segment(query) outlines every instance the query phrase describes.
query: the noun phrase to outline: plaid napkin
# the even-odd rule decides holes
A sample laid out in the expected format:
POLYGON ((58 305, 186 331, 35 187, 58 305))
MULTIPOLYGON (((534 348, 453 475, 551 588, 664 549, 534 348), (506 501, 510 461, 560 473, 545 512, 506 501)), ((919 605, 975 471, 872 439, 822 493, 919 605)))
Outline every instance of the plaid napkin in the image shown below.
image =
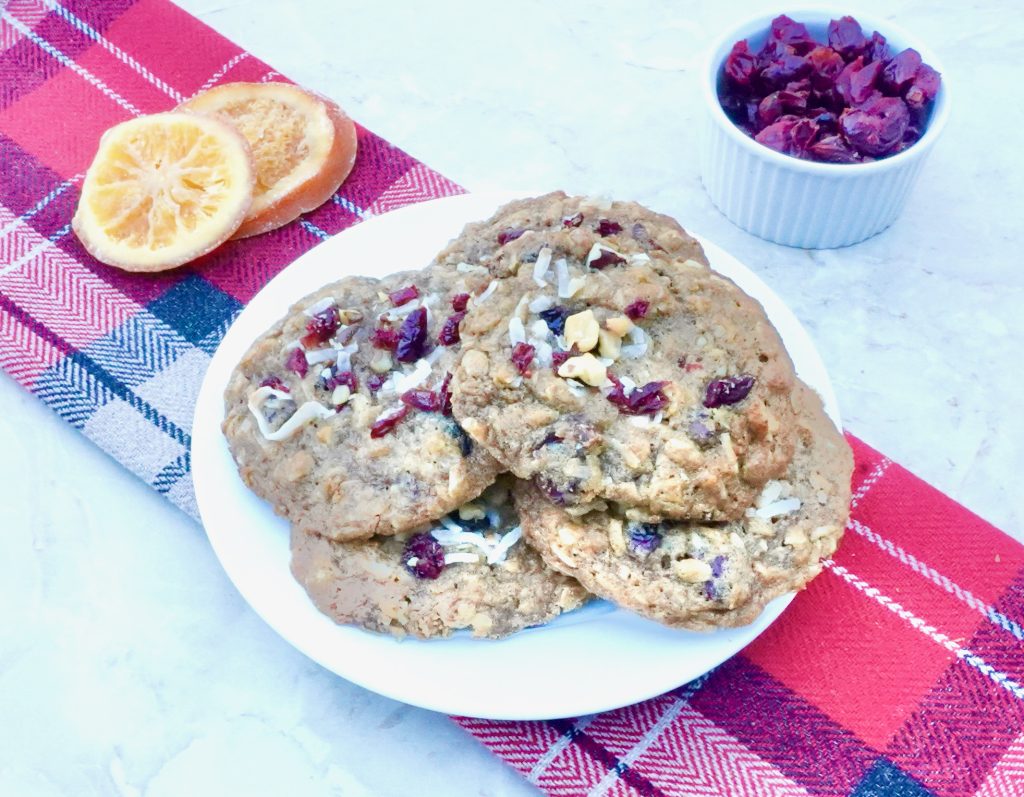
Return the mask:
MULTIPOLYGON (((852 437, 857 456, 853 520, 837 557, 775 624, 742 654, 686 687, 626 709, 574 720, 512 723, 455 719, 548 794, 812 795, 973 795, 995 797, 1024 794, 1024 548, 852 437)), ((212 352, 242 305, 277 272, 310 247, 360 220, 414 202, 461 192, 460 188, 362 127, 358 164, 338 196, 303 220, 266 235, 229 244, 190 267, 158 276, 131 276, 99 264, 85 253, 69 227, 83 173, 104 128, 135 115, 167 109, 198 91, 226 81, 281 79, 276 72, 166 1, 6 0, 0 11, 0 366, 132 471, 192 515, 196 514, 190 475, 190 426, 195 397, 212 352)), ((643 678, 642 670, 617 677, 643 678)))

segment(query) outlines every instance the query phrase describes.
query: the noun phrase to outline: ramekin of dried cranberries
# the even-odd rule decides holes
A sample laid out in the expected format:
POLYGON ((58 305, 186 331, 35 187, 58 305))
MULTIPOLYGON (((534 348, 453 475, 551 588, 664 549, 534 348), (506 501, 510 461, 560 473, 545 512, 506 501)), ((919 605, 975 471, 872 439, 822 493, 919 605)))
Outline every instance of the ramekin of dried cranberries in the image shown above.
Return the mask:
POLYGON ((948 87, 934 54, 890 23, 809 9, 752 20, 724 35, 709 53, 703 79, 709 119, 702 150, 702 179, 712 201, 734 223, 755 235, 782 244, 804 248, 833 248, 857 243, 885 229, 897 218, 926 158, 944 126, 949 112, 948 87))

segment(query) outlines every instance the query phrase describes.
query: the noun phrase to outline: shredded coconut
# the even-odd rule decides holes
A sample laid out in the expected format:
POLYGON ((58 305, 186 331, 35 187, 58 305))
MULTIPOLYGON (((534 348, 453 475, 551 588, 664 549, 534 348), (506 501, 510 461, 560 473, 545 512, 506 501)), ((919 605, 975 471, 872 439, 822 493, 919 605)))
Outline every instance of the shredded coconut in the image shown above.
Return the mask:
POLYGON ((311 317, 331 307, 336 305, 335 299, 331 297, 325 297, 303 310, 304 314, 311 317))
POLYGON ((486 289, 473 300, 476 305, 485 301, 486 301, 497 288, 497 280, 492 280, 486 289))
POLYGON ((526 335, 524 325, 520 318, 513 316, 510 320, 508 326, 509 338, 513 346, 526 341, 526 335))
POLYGON ((545 277, 548 271, 552 257, 552 250, 548 247, 544 247, 539 251, 533 270, 533 278, 537 285, 543 287, 547 285, 545 277))
POLYGON ((537 297, 529 303, 529 310, 533 313, 537 314, 551 308, 554 303, 552 299, 543 295, 537 297))

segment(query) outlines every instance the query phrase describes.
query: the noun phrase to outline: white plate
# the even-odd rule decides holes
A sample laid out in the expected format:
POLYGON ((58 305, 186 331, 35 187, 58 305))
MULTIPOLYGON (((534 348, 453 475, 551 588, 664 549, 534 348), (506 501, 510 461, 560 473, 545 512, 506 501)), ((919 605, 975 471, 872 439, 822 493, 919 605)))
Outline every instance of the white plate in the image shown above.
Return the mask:
MULTIPOLYGON (((775 620, 792 599, 792 594, 773 601, 752 626, 703 634, 668 629, 598 600, 545 626, 526 630, 501 641, 477 640, 462 632, 447 640, 398 640, 337 624, 318 612, 289 571, 288 525, 242 484, 220 430, 223 413, 222 395, 231 371, 252 341, 286 312, 293 301, 347 274, 381 275, 424 265, 470 220, 486 218, 510 195, 461 195, 419 204, 367 220, 311 250, 279 274, 250 302, 229 330, 213 358, 199 396, 193 428, 192 463, 197 500, 209 539, 227 574, 254 610, 288 642, 334 673, 373 691, 403 702, 446 713, 500 719, 534 719, 579 716, 631 704, 659 694, 702 675, 743 648, 775 620)), ((718 246, 701 239, 712 265, 760 301, 783 338, 801 376, 823 396, 830 416, 839 425, 836 402, 826 371, 807 333, 783 303, 761 280, 718 246)))

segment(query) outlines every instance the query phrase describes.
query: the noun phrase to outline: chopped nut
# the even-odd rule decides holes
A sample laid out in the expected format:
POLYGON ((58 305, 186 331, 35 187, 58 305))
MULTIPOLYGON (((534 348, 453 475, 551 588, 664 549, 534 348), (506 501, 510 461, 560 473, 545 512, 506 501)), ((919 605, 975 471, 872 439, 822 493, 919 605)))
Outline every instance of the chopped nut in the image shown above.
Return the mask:
POLYGON ((334 389, 331 398, 331 400, 334 405, 342 405, 348 402, 351 396, 350 388, 346 385, 340 385, 334 389))
POLYGON ((837 533, 837 527, 830 525, 822 525, 824 526, 819 526, 813 529, 810 535, 811 540, 816 541, 828 536, 833 535, 837 533))
POLYGON ((333 440, 334 430, 332 426, 326 424, 319 427, 316 432, 316 436, 319 442, 326 445, 332 444, 333 440))
POLYGON ((805 545, 808 541, 807 534, 801 526, 791 526, 785 533, 783 541, 786 545, 794 546, 805 545))
POLYGON ((558 536, 559 540, 563 545, 570 546, 575 544, 579 539, 581 535, 579 529, 569 526, 561 526, 558 531, 558 536))
POLYGON ((378 351, 369 364, 370 368, 376 373, 387 373, 393 366, 393 361, 389 352, 385 351, 378 351))
POLYGON ((607 380, 607 369, 599 360, 590 353, 567 359, 558 369, 558 375, 567 378, 574 378, 594 387, 599 387, 605 384, 607 380))
POLYGON ((709 580, 712 575, 711 567, 707 563, 697 559, 684 559, 675 563, 673 568, 675 576, 683 581, 694 583, 709 580))
POLYGON ((346 308, 339 311, 339 317, 342 324, 352 324, 360 321, 364 318, 362 311, 357 308, 346 308))
POLYGON ((589 309, 567 317, 565 321, 564 333, 566 341, 569 347, 575 344, 581 352, 588 352, 597 345, 600 328, 592 310, 589 309))
POLYGON ((626 336, 632 329, 634 325, 631 319, 624 315, 622 316, 615 316, 608 318, 605 322, 605 326, 608 330, 621 338, 626 336))
POLYGON ((474 349, 470 349, 464 353, 461 363, 462 367, 468 375, 475 376, 485 375, 489 367, 489 359, 487 355, 481 351, 474 349))
POLYGON ((665 454, 674 464, 686 468, 694 469, 700 466, 702 462, 700 451, 696 444, 687 439, 676 437, 666 440, 663 450, 665 454))
POLYGON ((600 356, 614 360, 619 357, 621 349, 621 337, 607 330, 600 330, 598 347, 600 356))
POLYGON ((279 475, 289 482, 295 482, 307 476, 312 470, 315 463, 313 457, 308 451, 300 450, 287 459, 281 462, 277 469, 279 475))
POLYGON ((486 515, 485 509, 481 505, 471 502, 463 505, 458 509, 459 518, 463 520, 475 520, 484 518, 486 515))
POLYGON ((684 266, 704 269, 705 265, 694 259, 686 259, 682 265, 684 266))
POLYGON ((471 623, 474 635, 482 636, 490 633, 493 626, 493 620, 488 614, 482 613, 478 613, 473 618, 471 623))
POLYGON ((609 543, 614 553, 619 554, 623 554, 626 549, 626 543, 623 531, 623 524, 621 520, 613 518, 609 520, 608 529, 609 543))

